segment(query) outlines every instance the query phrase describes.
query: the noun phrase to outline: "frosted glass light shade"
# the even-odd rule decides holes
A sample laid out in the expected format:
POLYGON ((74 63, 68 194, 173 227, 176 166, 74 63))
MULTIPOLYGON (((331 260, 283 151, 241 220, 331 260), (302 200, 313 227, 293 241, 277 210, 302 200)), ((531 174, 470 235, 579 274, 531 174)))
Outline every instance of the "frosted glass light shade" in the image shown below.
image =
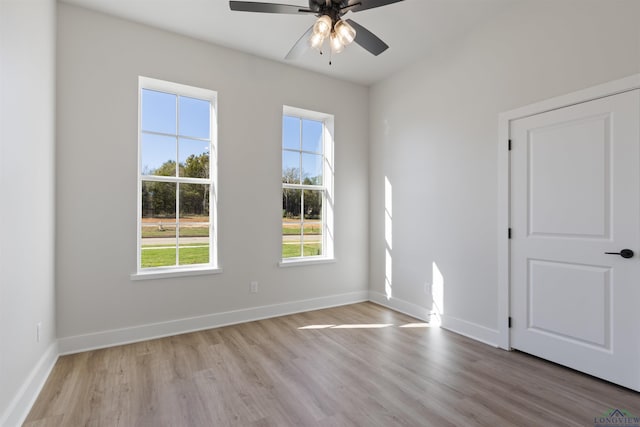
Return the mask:
POLYGON ((356 31, 350 24, 343 20, 339 20, 336 24, 334 30, 340 39, 343 45, 348 45, 354 41, 356 35, 356 31))
POLYGON ((332 20, 328 15, 324 15, 319 18, 314 25, 313 30, 314 35, 316 34, 322 36, 323 39, 327 37, 330 33, 332 28, 332 20))
POLYGON ((316 33, 313 33, 309 39, 311 47, 315 49, 321 49, 322 46, 325 39, 326 38, 321 35, 316 33))
POLYGON ((339 35, 338 35, 335 31, 331 33, 330 38, 330 43, 331 49, 333 53, 341 53, 344 49, 344 45, 341 40, 339 35))

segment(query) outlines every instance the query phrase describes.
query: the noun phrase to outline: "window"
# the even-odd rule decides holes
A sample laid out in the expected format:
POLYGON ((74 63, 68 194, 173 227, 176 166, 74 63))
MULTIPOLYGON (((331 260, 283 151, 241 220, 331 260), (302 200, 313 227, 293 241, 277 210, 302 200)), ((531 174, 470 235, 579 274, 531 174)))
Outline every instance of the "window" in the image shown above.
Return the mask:
POLYGON ((216 92, 148 78, 140 77, 139 102, 139 124, 138 225, 138 273, 156 273, 210 269, 217 267, 216 235, 216 101, 216 92))
POLYGON ((283 110, 282 141, 282 256, 283 263, 305 260, 333 259, 333 116, 286 106, 283 110))

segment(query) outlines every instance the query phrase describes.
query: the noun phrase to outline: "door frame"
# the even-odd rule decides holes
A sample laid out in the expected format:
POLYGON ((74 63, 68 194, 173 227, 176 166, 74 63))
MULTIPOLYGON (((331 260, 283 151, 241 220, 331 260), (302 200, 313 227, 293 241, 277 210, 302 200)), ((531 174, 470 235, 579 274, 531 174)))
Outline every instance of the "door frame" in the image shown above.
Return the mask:
POLYGON ((510 334, 508 321, 510 314, 510 259, 511 253, 508 232, 511 223, 510 212, 511 203, 510 196, 511 183, 510 178, 510 157, 508 148, 510 136, 509 130, 511 121, 608 96, 614 95, 640 88, 640 73, 627 77, 535 103, 499 114, 498 169, 498 225, 497 229, 498 255, 498 322, 498 346, 503 349, 510 350, 510 334))

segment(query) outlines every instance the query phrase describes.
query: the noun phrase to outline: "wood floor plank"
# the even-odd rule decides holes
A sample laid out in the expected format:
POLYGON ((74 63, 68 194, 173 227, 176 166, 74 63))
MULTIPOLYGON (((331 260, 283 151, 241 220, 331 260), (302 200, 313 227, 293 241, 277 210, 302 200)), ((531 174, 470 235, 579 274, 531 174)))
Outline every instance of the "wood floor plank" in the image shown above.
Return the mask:
POLYGON ((440 329, 429 327, 412 318, 370 302, 310 312, 60 357, 24 425, 30 427, 55 426, 154 426, 279 426, 382 426, 590 426, 594 418, 613 408, 620 408, 640 416, 640 394, 519 352, 506 352, 440 329))

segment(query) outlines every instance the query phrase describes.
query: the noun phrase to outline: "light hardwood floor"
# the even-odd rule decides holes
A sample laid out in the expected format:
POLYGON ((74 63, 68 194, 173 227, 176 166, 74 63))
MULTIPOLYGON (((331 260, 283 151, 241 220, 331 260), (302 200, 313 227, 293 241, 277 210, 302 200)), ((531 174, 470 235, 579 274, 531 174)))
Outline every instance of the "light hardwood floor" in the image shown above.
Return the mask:
POLYGON ((415 319, 371 303, 353 305, 293 315, 61 357, 27 419, 25 426, 426 426, 594 426, 594 418, 614 407, 640 416, 640 394, 518 352, 505 352, 438 328, 417 327, 415 319))

